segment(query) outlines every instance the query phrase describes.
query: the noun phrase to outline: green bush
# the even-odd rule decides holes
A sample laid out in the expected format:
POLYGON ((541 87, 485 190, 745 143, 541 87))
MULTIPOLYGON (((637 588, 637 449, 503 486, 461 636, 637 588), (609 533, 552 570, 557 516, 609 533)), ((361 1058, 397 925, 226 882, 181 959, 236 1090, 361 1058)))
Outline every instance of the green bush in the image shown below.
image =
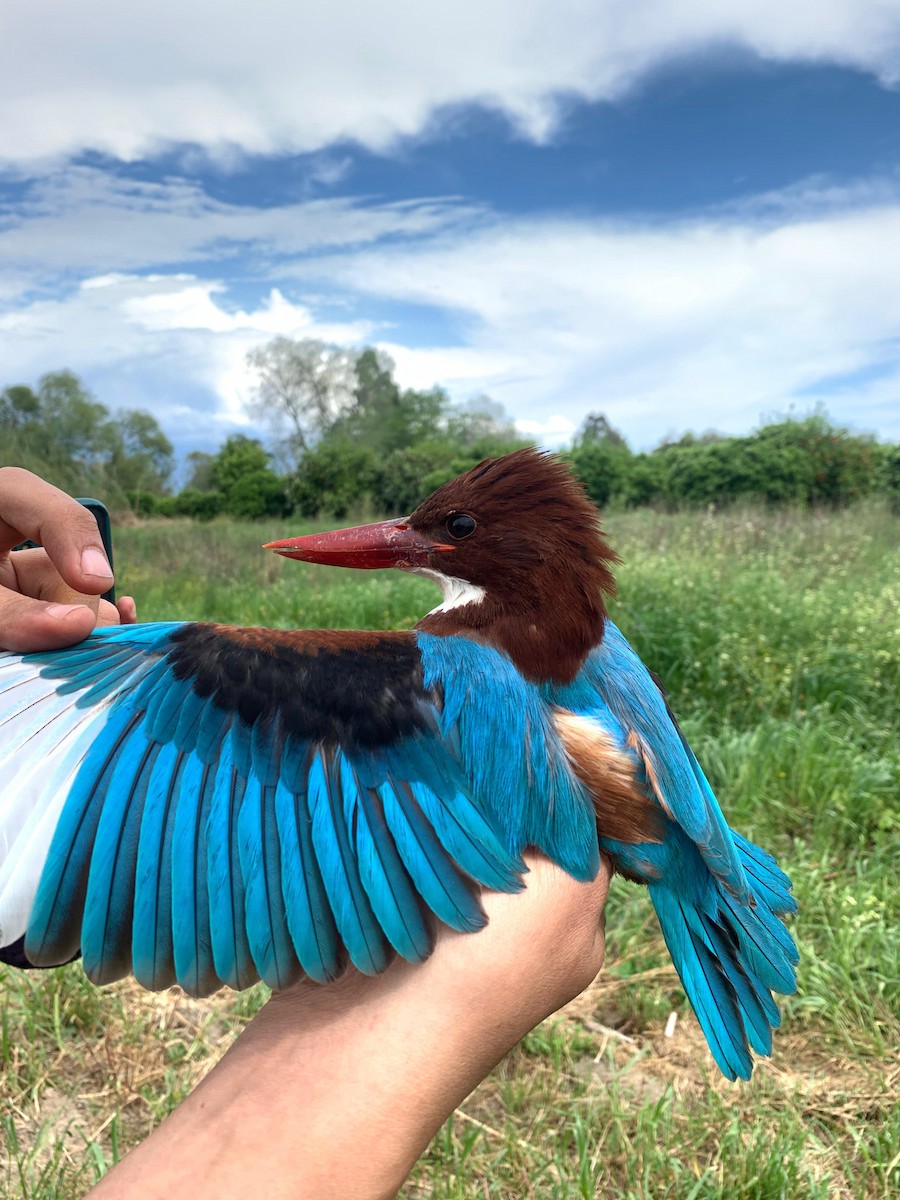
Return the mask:
POLYGON ((649 454, 633 455, 615 430, 601 437, 582 434, 571 451, 570 460, 592 499, 600 506, 636 507, 656 503, 670 509, 727 505, 736 501, 777 505, 837 508, 874 494, 884 494, 900 511, 900 451, 895 447, 879 445, 872 437, 851 434, 847 429, 831 425, 820 412, 800 420, 791 419, 767 425, 749 436, 724 438, 712 434, 699 439, 688 433, 676 443, 665 443, 649 454))
POLYGON ((371 492, 376 476, 376 455, 367 447, 357 445, 347 440, 326 441, 303 456, 296 471, 287 481, 286 494, 289 506, 303 516, 314 517, 324 514, 341 519, 351 510, 362 506, 371 492))

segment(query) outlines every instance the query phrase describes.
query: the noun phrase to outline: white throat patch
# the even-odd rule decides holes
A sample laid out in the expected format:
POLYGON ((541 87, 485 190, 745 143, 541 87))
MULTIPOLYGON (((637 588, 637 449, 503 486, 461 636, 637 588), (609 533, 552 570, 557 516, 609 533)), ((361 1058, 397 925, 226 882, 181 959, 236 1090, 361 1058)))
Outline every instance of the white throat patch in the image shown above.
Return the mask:
POLYGON ((468 581, 445 575, 439 571, 428 568, 419 568, 413 573, 429 578, 440 586, 444 598, 441 604, 432 610, 428 615, 445 612, 468 605, 481 603, 485 599, 486 593, 485 589, 468 581))

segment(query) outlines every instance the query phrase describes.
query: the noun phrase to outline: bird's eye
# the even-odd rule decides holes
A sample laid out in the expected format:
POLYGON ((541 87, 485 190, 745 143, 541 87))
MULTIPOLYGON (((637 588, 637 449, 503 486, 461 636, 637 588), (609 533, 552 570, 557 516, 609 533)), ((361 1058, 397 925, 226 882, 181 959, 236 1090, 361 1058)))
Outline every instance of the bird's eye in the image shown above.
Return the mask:
POLYGON ((449 516, 445 522, 445 526, 450 536, 456 540, 461 540, 470 536, 476 530, 476 521, 470 515, 463 513, 454 513, 449 516))

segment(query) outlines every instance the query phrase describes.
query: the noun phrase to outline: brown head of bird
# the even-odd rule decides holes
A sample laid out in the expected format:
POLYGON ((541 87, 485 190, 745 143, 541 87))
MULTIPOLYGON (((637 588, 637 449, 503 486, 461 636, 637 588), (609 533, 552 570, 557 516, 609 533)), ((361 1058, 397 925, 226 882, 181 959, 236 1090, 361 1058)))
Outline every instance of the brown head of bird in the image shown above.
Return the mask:
POLYGON ((421 619, 416 628, 439 635, 465 634, 504 650, 527 678, 565 683, 574 678, 590 650, 602 640, 605 613, 603 595, 615 591, 610 565, 617 560, 601 532, 598 512, 567 466, 557 457, 530 448, 483 462, 437 489, 406 518, 270 543, 267 547, 285 556, 311 562, 361 568, 395 567, 431 578, 443 589, 443 602, 421 619))

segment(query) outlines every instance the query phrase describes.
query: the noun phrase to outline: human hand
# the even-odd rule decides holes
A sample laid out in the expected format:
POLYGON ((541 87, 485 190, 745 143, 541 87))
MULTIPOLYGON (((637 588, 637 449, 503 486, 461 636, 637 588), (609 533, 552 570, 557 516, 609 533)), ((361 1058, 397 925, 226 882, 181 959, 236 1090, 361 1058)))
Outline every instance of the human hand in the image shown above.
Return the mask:
POLYGON ((483 894, 489 925, 474 935, 441 930, 431 959, 415 966, 399 960, 380 976, 369 978, 353 972, 325 987, 307 982, 272 997, 209 1076, 154 1134, 103 1179, 93 1194, 100 1200, 145 1200, 163 1195, 201 1200, 229 1200, 253 1193, 271 1198, 314 1196, 319 1200, 386 1200, 394 1195, 442 1122, 523 1035, 585 988, 602 966, 604 950, 603 911, 611 874, 605 860, 596 881, 579 884, 544 858, 530 858, 526 891, 517 895, 483 894))
POLYGON ((94 516, 66 494, 30 472, 16 467, 1 467, 0 472, 0 648, 25 653, 68 646, 84 639, 96 625, 135 623, 135 604, 131 597, 122 597, 115 606, 99 598, 113 584, 113 577, 94 516), (24 539, 40 542, 40 548, 11 552, 24 539))

